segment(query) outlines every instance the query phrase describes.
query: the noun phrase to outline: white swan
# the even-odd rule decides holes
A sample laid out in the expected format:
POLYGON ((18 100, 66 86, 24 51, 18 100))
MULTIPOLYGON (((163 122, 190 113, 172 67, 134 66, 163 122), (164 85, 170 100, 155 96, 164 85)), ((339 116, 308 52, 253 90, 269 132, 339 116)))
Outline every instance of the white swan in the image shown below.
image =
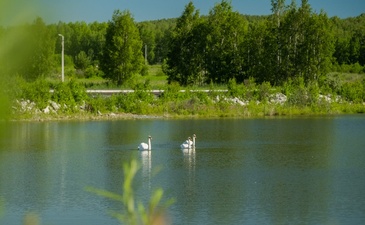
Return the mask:
POLYGON ((188 137, 188 139, 180 145, 181 149, 191 149, 193 142, 192 142, 190 137, 188 137))
POLYGON ((138 150, 149 150, 150 152, 151 148, 151 143, 152 137, 150 136, 148 136, 148 144, 144 143, 142 143, 138 146, 138 150))

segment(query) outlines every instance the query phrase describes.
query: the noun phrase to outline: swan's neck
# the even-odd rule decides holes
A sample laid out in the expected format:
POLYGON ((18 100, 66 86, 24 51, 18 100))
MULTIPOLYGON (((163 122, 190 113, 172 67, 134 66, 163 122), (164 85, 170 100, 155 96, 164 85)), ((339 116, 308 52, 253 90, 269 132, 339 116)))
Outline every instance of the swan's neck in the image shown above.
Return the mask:
POLYGON ((151 150, 151 139, 149 137, 148 142, 148 150, 151 150))
POLYGON ((195 137, 193 137, 193 147, 195 147, 195 137))

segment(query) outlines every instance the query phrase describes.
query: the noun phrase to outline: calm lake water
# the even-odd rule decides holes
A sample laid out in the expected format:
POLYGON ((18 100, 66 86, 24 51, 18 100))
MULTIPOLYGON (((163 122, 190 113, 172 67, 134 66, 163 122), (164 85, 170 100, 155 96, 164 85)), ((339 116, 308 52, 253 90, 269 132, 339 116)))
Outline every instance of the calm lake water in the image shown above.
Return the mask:
POLYGON ((0 141, 0 203, 5 210, 0 211, 0 225, 20 225, 26 212, 38 213, 43 225, 99 225, 104 224, 113 225, 120 224, 107 213, 111 210, 122 210, 121 204, 85 191, 85 187, 93 187, 120 193, 123 181, 122 163, 134 156, 141 162, 141 169, 136 178, 136 198, 145 203, 154 189, 161 187, 165 190, 166 199, 173 197, 177 201, 168 209, 172 224, 332 224, 365 224, 365 115, 299 118, 194 120, 133 120, 78 122, 15 122, 3 124, 7 132, 0 141), (198 136, 195 151, 181 151, 179 145, 194 133, 198 136), (137 147, 140 142, 147 142, 148 135, 153 136, 151 153, 138 152, 137 147), (160 173, 154 173, 161 167, 160 173))

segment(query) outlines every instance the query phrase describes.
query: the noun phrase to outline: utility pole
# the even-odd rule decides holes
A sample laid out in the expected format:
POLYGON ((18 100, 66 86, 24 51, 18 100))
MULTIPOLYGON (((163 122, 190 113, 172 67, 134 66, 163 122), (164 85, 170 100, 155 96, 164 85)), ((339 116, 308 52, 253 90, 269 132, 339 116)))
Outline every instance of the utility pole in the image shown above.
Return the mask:
POLYGON ((62 34, 58 34, 62 39, 62 82, 64 82, 64 36, 62 34))

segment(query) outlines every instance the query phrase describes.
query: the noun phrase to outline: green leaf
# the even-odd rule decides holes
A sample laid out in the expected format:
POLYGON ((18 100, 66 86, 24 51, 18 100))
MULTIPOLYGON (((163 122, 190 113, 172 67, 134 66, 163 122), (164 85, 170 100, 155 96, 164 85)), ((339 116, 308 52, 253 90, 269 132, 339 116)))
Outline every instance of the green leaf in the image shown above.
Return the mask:
POLYGON ((86 187, 85 190, 87 191, 98 195, 109 199, 122 202, 123 200, 123 196, 116 194, 112 192, 101 189, 99 189, 92 187, 86 187))
POLYGON ((150 200, 149 207, 149 213, 152 214, 154 213, 156 208, 160 202, 163 195, 163 191, 160 187, 159 189, 155 190, 150 200))

